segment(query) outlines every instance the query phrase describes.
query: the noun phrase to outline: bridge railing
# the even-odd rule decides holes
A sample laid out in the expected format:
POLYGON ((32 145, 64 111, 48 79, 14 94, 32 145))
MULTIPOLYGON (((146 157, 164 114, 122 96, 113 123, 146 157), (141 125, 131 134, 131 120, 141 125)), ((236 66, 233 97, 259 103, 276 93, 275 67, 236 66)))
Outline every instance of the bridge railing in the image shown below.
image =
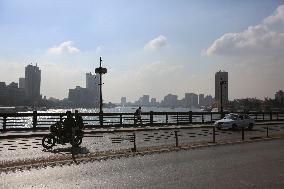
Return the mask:
MULTIPOLYGON (((49 126, 59 121, 63 121, 66 117, 66 113, 40 113, 36 111, 30 113, 0 113, 0 129, 4 132, 9 130, 13 131, 38 130, 45 130, 49 128, 49 126)), ((221 118, 221 112, 157 112, 149 111, 151 112, 142 112, 142 125, 152 126, 157 125, 168 125, 203 124, 208 124, 213 123, 221 118)), ((103 113, 103 127, 116 127, 139 126, 133 113, 103 113)), ((250 112, 249 115, 254 118, 256 122, 267 121, 284 121, 284 112, 250 112)), ((88 128, 99 128, 100 126, 99 119, 100 113, 78 113, 82 116, 84 124, 88 128)))

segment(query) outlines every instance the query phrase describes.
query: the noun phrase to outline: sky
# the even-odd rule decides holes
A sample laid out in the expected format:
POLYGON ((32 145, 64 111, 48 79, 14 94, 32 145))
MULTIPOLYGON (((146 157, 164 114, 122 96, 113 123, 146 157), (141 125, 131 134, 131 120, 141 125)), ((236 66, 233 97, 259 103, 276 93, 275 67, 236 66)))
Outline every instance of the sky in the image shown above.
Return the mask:
POLYGON ((94 73, 95 68, 99 66, 99 56, 103 58, 103 67, 108 68, 108 73, 103 76, 103 95, 106 102, 119 102, 122 96, 127 97, 127 101, 133 101, 145 94, 160 100, 169 93, 178 95, 180 99, 184 97, 184 93, 201 93, 214 95, 214 83, 215 73, 220 70, 226 70, 229 74, 229 99, 255 97, 262 99, 266 97, 274 97, 275 92, 284 88, 284 0, 174 0, 83 0, 79 1, 61 0, 0 0, 0 80, 7 83, 18 82, 18 77, 24 77, 24 69, 26 65, 37 63, 42 72, 41 90, 42 96, 53 97, 62 99, 68 96, 68 89, 78 86, 85 87, 85 73, 90 72, 94 73))

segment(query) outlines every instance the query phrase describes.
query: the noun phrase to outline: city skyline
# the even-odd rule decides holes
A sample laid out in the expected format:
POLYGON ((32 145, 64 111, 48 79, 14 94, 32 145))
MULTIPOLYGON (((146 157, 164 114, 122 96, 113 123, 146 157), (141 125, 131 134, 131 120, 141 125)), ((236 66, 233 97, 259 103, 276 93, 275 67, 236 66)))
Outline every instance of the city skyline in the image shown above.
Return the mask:
POLYGON ((99 63, 99 57, 102 56, 104 67, 108 68, 108 73, 103 76, 104 80, 103 93, 105 101, 119 102, 121 97, 125 96, 132 101, 142 94, 148 94, 160 101, 165 94, 175 93, 180 96, 187 92, 199 94, 214 94, 214 74, 219 70, 226 70, 230 75, 230 90, 229 100, 237 98, 256 97, 262 99, 267 96, 273 98, 275 92, 284 88, 283 79, 283 44, 284 8, 283 1, 276 0, 270 1, 190 1, 162 1, 148 2, 116 1, 85 1, 81 3, 65 1, 57 2, 53 1, 45 2, 28 1, 22 2, 17 0, 12 2, 3 0, 0 4, 1 9, 0 36, 1 44, 0 67, 1 82, 11 83, 21 77, 22 71, 29 62, 38 62, 39 67, 43 70, 41 74, 41 93, 48 97, 63 98, 68 96, 68 90, 77 86, 84 86, 85 80, 84 73, 94 72, 99 63))

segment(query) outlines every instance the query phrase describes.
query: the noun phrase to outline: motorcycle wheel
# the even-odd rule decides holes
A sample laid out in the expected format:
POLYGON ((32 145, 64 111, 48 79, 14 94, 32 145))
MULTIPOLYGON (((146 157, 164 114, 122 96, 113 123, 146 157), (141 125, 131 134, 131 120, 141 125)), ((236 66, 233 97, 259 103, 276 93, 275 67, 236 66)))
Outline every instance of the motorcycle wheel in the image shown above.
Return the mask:
POLYGON ((77 136, 76 135, 73 141, 72 139, 70 142, 71 145, 77 147, 82 143, 82 138, 77 136), (74 144, 73 142, 74 141, 74 144))
POLYGON ((51 134, 50 134, 46 136, 42 139, 42 146, 47 149, 49 149, 53 147, 54 146, 56 141, 55 137, 51 134))

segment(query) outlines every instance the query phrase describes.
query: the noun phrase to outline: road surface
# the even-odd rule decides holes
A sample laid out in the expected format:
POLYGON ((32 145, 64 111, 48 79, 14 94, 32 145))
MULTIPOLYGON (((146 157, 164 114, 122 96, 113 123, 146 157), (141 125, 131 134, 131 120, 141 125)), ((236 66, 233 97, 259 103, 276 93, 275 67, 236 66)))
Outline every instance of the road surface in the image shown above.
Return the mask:
MULTIPOLYGON (((58 145, 53 148, 53 151, 44 151, 41 142, 41 138, 18 138, 16 139, 4 139, 0 140, 0 163, 6 161, 13 161, 34 158, 49 157, 67 154, 71 154, 70 148, 70 144, 64 145, 58 145)), ((111 151, 122 149, 128 149, 133 148, 133 143, 128 140, 129 136, 132 136, 133 132, 127 133, 105 133, 95 134, 89 137, 84 138, 81 146, 80 153, 83 154, 96 152, 111 151)), ((143 147, 153 147, 165 145, 171 146, 175 145, 175 135, 174 130, 138 131, 140 132, 136 132, 136 142, 138 150, 143 147)), ((179 129, 178 136, 180 146, 181 145, 186 145, 190 144, 212 142, 212 128, 197 128, 195 129, 179 129)), ((241 131, 223 130, 225 131, 216 131, 216 142, 225 141, 232 141, 241 140, 241 131)), ((256 125, 252 131, 245 131, 245 139, 261 137, 266 137, 266 125, 256 125)), ((279 124, 275 125, 269 125, 269 136, 275 136, 284 135, 284 124, 279 124)))
POLYGON ((15 188, 123 188, 164 188, 228 188, 232 189, 239 188, 284 188, 284 139, 273 140, 260 142, 230 145, 202 148, 192 150, 164 153, 124 158, 112 159, 97 161, 76 165, 51 167, 6 173, 0 173, 0 187, 4 189, 15 188))

